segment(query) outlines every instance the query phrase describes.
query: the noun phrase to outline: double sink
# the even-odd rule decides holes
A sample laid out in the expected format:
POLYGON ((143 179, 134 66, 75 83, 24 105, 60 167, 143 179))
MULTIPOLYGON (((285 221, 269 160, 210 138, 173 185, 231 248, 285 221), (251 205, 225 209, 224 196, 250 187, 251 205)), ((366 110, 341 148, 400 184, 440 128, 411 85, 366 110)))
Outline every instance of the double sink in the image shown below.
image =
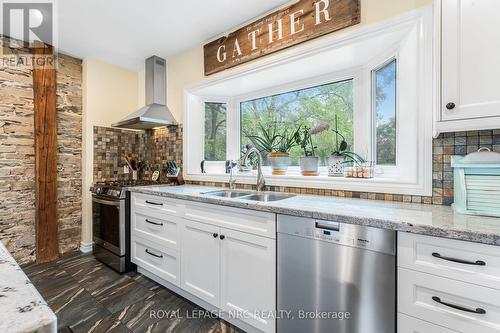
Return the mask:
POLYGON ((216 197, 227 198, 242 200, 246 200, 262 202, 273 202, 282 200, 290 198, 296 196, 292 194, 274 193, 248 192, 233 190, 218 190, 216 191, 211 191, 202 193, 202 194, 216 197))

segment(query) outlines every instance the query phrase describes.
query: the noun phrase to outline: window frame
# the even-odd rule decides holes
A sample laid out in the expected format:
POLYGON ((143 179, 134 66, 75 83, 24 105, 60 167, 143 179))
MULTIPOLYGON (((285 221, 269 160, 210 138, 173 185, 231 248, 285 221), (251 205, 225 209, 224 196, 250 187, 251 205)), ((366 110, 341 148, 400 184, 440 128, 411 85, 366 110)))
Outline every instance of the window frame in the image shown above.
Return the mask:
MULTIPOLYGON (((409 178, 393 172, 394 166, 376 167, 384 176, 371 179, 357 179, 320 176, 316 177, 307 177, 291 175, 283 176, 266 176, 266 184, 274 186, 307 187, 325 189, 418 195, 432 195, 432 118, 436 103, 435 76, 433 72, 435 68, 434 29, 433 6, 425 6, 420 9, 374 24, 341 34, 334 34, 287 50, 206 78, 197 83, 184 87, 184 167, 183 174, 188 181, 228 182, 228 174, 212 173, 201 174, 199 169, 200 157, 202 153, 198 136, 201 129, 199 118, 201 101, 205 98, 204 92, 219 92, 211 88, 223 84, 232 84, 234 79, 245 80, 245 76, 266 71, 271 67, 288 65, 305 57, 314 56, 348 43, 372 39, 382 33, 405 32, 405 37, 394 44, 395 48, 410 43, 411 47, 405 51, 404 56, 411 55, 413 68, 411 73, 398 71, 398 91, 401 92, 401 74, 409 76, 414 80, 412 91, 397 94, 399 98, 397 110, 405 109, 412 101, 413 118, 412 129, 413 139, 417 142, 414 149, 404 149, 407 158, 410 154, 415 154, 412 168, 413 176, 409 178)), ((362 73, 363 83, 361 89, 366 97, 362 99, 363 110, 371 111, 371 71, 367 71, 365 62, 362 73)), ((245 185, 255 183, 255 172, 251 175, 237 175, 237 182, 245 185)), ((239 146, 239 120, 231 126, 230 111, 228 117, 228 131, 237 129, 237 143, 232 146, 239 146)), ((230 141, 227 146, 231 158, 239 155, 239 150, 232 149, 230 141)), ((372 132, 372 120, 362 131, 371 138, 372 132)), ((235 98, 230 98, 228 110, 236 109, 235 98)), ((297 68, 298 75, 306 75, 306 68, 297 68)), ((410 127, 402 128, 398 122, 397 131, 404 133, 410 127)), ((266 88, 264 96, 271 95, 275 89, 266 88)), ((380 64, 389 58, 383 57, 372 62, 380 64)), ((372 157, 373 150, 370 144, 367 150, 372 157)), ((359 138, 359 134, 355 132, 355 145, 359 138)), ((398 57, 402 54, 398 51, 392 54, 398 57)), ((405 89, 409 80, 405 78, 405 89)), ((403 147, 400 139, 397 144, 403 147)), ((216 97, 217 102, 224 100, 216 97)), ((232 135, 228 133, 228 140, 232 135)), ((356 150, 364 154, 363 150, 356 150)))
POLYGON ((399 167, 399 153, 400 149, 399 145, 400 139, 400 135, 398 123, 400 117, 399 98, 399 61, 397 51, 394 51, 394 55, 375 67, 371 71, 371 94, 372 124, 371 128, 372 132, 371 138, 372 144, 372 160, 375 161, 378 167, 384 168, 399 167), (395 62, 396 72, 395 81, 396 79, 395 110, 396 134, 396 141, 395 164, 391 164, 379 165, 377 159, 377 141, 376 134, 377 136, 376 121, 377 114, 376 103, 376 73, 388 65, 393 62, 395 62))

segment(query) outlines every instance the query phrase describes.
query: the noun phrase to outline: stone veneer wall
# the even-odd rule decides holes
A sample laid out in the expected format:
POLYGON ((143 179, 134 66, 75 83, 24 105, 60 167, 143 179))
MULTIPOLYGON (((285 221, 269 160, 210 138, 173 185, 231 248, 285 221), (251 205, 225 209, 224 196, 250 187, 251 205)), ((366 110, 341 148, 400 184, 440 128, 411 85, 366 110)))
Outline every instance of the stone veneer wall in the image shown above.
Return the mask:
MULTIPOLYGON (((34 117, 32 69, 5 67, 0 64, 0 238, 19 263, 23 264, 35 261, 35 205, 34 196, 35 190, 34 167, 34 117)), ((59 66, 57 72, 58 178, 58 215, 60 247, 61 254, 79 248, 81 228, 81 189, 82 185, 81 166, 82 104, 82 61, 65 55, 59 55, 59 66)))
POLYGON ((144 131, 136 131, 123 129, 102 127, 94 126, 94 170, 93 174, 94 182, 117 180, 131 179, 131 174, 124 174, 123 167, 126 163, 124 159, 125 154, 131 158, 144 163, 144 167, 137 177, 144 179, 150 178, 154 170, 161 170, 161 180, 164 180, 166 160, 175 160, 182 168, 182 125, 166 127, 144 131))
MULTIPOLYGON (((474 131, 450 133, 443 133, 437 138, 433 140, 433 196, 401 195, 395 194, 360 192, 277 186, 268 186, 267 190, 284 192, 358 198, 392 201, 431 204, 448 205, 453 202, 453 171, 450 164, 451 155, 463 155, 477 150, 481 147, 486 147, 494 151, 500 152, 500 130, 486 130, 484 131, 474 131)), ((148 165, 148 170, 154 170, 155 166, 164 165, 167 159, 174 159, 179 163, 182 159, 182 127, 173 127, 147 132, 138 132, 100 127, 94 129, 94 153, 95 157, 94 174, 94 181, 100 181, 126 178, 130 175, 124 175, 122 169, 124 162, 122 158, 123 150, 116 147, 118 142, 122 142, 130 152, 140 151, 139 160, 145 160, 153 162, 148 165)), ((190 184, 220 187, 225 187, 228 183, 186 181, 190 184)), ((238 184, 237 188, 254 189, 254 185, 244 185, 238 184)), ((147 171, 148 177, 151 171, 147 171)))

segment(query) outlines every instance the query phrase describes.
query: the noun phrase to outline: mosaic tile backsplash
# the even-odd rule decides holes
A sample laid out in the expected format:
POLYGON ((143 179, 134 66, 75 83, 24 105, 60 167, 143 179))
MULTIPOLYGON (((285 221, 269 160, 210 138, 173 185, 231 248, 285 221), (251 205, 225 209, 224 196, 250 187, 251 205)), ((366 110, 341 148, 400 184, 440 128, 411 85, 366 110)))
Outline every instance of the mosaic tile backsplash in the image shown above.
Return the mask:
POLYGON ((161 175, 165 175, 165 165, 167 160, 175 160, 182 168, 182 125, 143 131, 136 131, 123 129, 102 127, 94 126, 94 169, 93 176, 94 182, 116 180, 131 179, 131 174, 124 173, 124 165, 126 165, 124 158, 126 154, 130 158, 143 163, 143 167, 138 174, 139 179, 145 179, 150 178, 154 170, 160 170, 161 175))
MULTIPOLYGON (((144 132, 139 132, 99 127, 94 128, 94 180, 103 180, 122 179, 130 176, 123 174, 124 161, 122 157, 124 153, 147 163, 143 176, 150 176, 151 172, 160 166, 165 165, 166 160, 175 159, 179 165, 182 160, 182 126, 165 128, 144 132)), ((500 129, 492 130, 445 133, 433 140, 433 196, 424 196, 345 191, 277 186, 268 186, 267 189, 272 191, 357 198, 380 200, 443 205, 450 205, 453 201, 453 171, 450 164, 451 155, 463 155, 476 151, 481 147, 485 147, 500 153, 500 129)), ((203 182, 186 181, 190 184, 220 187, 226 187, 227 183, 203 182)), ((240 188, 254 189, 254 185, 236 185, 240 188)))
MULTIPOLYGON (((495 130, 473 131, 449 133, 443 133, 437 138, 433 140, 433 193, 431 197, 423 196, 378 193, 358 192, 304 188, 300 188, 277 186, 268 186, 268 190, 294 193, 358 198, 367 199, 429 204, 450 205, 453 201, 453 170, 450 163, 452 155, 464 155, 476 151, 481 147, 485 147, 500 153, 500 129, 495 130)), ((224 183, 204 182, 187 182, 190 184, 195 184, 209 186, 228 186, 224 183)), ((254 185, 239 185, 240 188, 249 189, 254 189, 254 185)))

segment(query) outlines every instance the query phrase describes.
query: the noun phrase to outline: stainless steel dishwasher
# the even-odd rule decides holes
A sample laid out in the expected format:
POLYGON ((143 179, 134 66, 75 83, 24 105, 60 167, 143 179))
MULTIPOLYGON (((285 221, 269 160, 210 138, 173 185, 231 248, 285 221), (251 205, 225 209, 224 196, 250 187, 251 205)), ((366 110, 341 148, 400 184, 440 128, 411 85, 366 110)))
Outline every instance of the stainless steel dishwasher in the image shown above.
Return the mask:
POLYGON ((277 302, 278 313, 277 328, 278 333, 394 333, 396 317, 396 278, 395 231, 312 219, 278 215, 278 238, 277 249, 278 253, 277 302))

